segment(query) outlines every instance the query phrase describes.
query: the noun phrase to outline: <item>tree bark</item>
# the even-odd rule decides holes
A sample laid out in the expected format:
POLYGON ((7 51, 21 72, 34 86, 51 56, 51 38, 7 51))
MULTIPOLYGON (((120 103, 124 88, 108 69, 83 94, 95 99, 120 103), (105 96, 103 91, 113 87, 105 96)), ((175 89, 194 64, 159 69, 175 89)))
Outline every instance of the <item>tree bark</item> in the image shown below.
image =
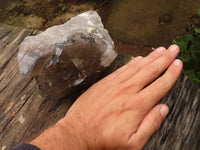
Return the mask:
MULTIPOLYGON (((69 97, 58 99, 51 99, 47 97, 42 97, 38 92, 36 83, 34 77, 24 77, 19 74, 17 59, 17 54, 20 44, 26 36, 35 34, 32 30, 28 30, 11 27, 6 25, 0 24, 0 121, 0 150, 7 150, 21 142, 28 142, 37 136, 46 129, 54 124, 63 117, 76 98, 80 95, 80 91, 71 93, 71 97, 69 97)), ((182 74, 170 92, 162 99, 161 103, 165 103, 170 107, 170 112, 160 129, 156 132, 145 146, 144 150, 196 150, 200 149, 200 92, 199 88, 184 75, 182 74)), ((103 73, 102 77, 110 73, 127 62, 130 58, 130 56, 119 56, 113 64, 103 73)))

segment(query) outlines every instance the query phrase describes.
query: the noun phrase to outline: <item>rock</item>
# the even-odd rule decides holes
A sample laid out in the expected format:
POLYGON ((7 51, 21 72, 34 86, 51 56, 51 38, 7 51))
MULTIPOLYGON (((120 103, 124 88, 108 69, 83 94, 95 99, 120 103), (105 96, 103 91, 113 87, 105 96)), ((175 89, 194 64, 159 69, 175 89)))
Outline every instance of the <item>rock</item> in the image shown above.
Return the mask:
POLYGON ((104 69, 110 65, 115 58, 116 58, 117 54, 114 50, 114 44, 111 38, 108 33, 104 28, 100 18, 98 14, 94 11, 89 11, 72 18, 71 20, 62 25, 54 26, 50 28, 36 36, 32 36, 26 37, 20 46, 18 54, 18 61, 20 73, 24 75, 28 75, 35 76, 39 89, 40 93, 44 96, 49 96, 59 98, 67 95, 72 88, 83 83, 94 81, 96 77, 100 75, 104 69))

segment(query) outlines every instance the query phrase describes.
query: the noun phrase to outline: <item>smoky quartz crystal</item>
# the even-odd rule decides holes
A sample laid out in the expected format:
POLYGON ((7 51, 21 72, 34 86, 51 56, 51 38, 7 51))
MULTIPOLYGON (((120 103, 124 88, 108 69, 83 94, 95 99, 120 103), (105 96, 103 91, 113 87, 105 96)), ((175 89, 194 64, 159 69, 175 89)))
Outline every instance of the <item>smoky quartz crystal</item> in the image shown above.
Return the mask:
POLYGON ((69 94, 70 89, 84 82, 88 82, 94 80, 105 68, 109 66, 117 56, 117 54, 114 49, 114 44, 108 32, 104 27, 102 23, 99 15, 94 11, 88 11, 74 17, 70 20, 64 24, 55 26, 49 28, 43 32, 35 36, 30 36, 26 37, 20 46, 18 54, 18 61, 20 74, 25 75, 30 75, 35 77, 39 88, 40 93, 44 96, 51 96, 57 98, 59 98, 69 94))

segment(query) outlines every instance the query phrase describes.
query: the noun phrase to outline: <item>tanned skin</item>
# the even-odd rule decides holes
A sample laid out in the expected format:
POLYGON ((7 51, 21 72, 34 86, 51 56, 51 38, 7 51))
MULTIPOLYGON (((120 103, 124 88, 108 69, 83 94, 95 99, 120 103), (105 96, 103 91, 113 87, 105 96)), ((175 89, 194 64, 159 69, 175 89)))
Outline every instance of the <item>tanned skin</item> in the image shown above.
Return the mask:
POLYGON ((133 59, 128 63, 92 86, 92 87, 79 97, 69 110, 64 118, 59 121, 56 125, 47 130, 30 143, 37 146, 43 150, 101 150, 105 149, 110 150, 114 149, 127 150, 141 150, 147 141, 160 126, 169 111, 168 107, 164 104, 155 105, 160 99, 164 97, 171 88, 179 76, 183 66, 182 62, 176 58, 179 52, 179 47, 175 45, 172 45, 167 49, 161 46, 144 58, 140 56, 133 59))

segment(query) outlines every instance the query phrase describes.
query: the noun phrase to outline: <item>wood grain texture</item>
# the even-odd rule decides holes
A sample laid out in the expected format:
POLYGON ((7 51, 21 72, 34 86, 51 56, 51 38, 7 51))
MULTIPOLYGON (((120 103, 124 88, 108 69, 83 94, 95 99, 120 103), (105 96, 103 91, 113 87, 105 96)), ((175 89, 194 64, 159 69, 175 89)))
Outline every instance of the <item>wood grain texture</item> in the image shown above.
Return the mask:
POLYGON ((0 24, 0 88, 0 150, 5 150, 10 148, 22 141, 29 141, 38 135, 48 127, 52 125, 64 116, 70 105, 71 105, 72 101, 68 99, 59 99, 59 100, 43 98, 37 92, 37 88, 36 83, 34 78, 21 76, 18 69, 17 54, 20 44, 26 36, 34 34, 32 30, 27 30, 0 24))
POLYGON ((182 74, 176 83, 168 94, 162 99, 161 103, 164 103, 168 105, 170 109, 170 111, 166 119, 162 125, 162 126, 153 136, 147 144, 144 149, 145 150, 199 150, 200 148, 200 89, 191 81, 184 75, 182 74))
MULTIPOLYGON (((70 97, 59 99, 45 98, 38 94, 35 79, 31 77, 24 77, 19 74, 17 59, 17 54, 20 44, 26 36, 33 34, 33 31, 29 30, 21 29, 1 24, 0 25, 0 150, 6 150, 21 142, 28 142, 37 136, 47 128, 55 124, 60 119, 63 117, 75 99, 81 93, 73 93, 70 97)), ((170 112, 162 126, 150 140, 144 148, 146 150, 196 150, 200 149, 200 90, 184 75, 181 76, 167 96, 161 101, 170 107, 170 112)), ((120 56, 115 62, 104 75, 110 73, 118 67, 126 63, 129 57, 120 56)))

